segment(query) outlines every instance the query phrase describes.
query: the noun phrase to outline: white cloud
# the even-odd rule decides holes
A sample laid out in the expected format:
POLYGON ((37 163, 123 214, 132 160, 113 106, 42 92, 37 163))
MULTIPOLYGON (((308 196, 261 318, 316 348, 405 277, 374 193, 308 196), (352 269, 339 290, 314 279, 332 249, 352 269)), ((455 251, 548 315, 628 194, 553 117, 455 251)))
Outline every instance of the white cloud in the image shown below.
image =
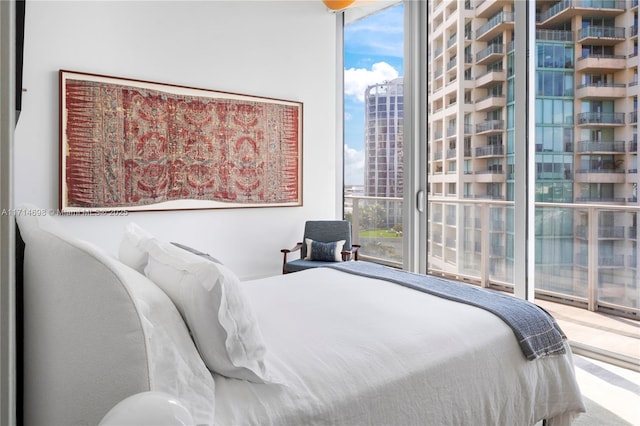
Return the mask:
POLYGON ((344 149, 344 183, 347 185, 362 185, 364 182, 364 151, 351 148, 345 144, 344 149))
POLYGON ((345 70, 344 81, 344 89, 345 95, 356 98, 359 102, 364 102, 364 92, 368 86, 392 80, 399 76, 398 71, 389 64, 385 62, 379 62, 372 65, 372 69, 368 70, 364 68, 352 68, 345 70))

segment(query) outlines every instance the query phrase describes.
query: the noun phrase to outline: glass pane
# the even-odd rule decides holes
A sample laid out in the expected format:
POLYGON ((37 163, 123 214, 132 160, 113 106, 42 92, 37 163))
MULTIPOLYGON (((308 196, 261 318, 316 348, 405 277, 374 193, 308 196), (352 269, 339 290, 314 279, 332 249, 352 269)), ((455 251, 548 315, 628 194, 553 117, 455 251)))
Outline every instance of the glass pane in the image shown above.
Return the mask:
POLYGON ((403 173, 403 72, 404 8, 402 2, 344 25, 344 139, 345 195, 344 206, 345 218, 351 220, 354 231, 354 242, 361 245, 359 255, 363 258, 394 265, 403 265, 403 248, 402 205, 404 184, 403 173))
MULTIPOLYGON (((560 302, 638 319, 640 312, 637 224, 640 213, 637 191, 639 181, 637 135, 637 31, 623 25, 637 21, 637 7, 628 7, 629 2, 608 2, 608 17, 598 16, 600 4, 585 2, 575 10, 562 1, 537 2, 537 20, 530 28, 535 34, 535 74, 531 78, 534 109, 527 118, 535 130, 530 151, 535 151, 530 170, 535 176, 534 257, 536 294, 560 302), (581 26, 586 20, 611 36, 580 36, 581 26)), ((428 268, 430 272, 509 290, 514 281, 514 179, 515 151, 524 141, 514 139, 514 105, 528 101, 513 95, 514 41, 521 33, 509 17, 517 2, 488 0, 469 5, 440 1, 429 2, 428 43, 428 165, 428 268), (465 140, 464 149, 450 157, 446 151, 452 140, 465 140), (466 124, 450 130, 447 124, 464 115, 466 124), (462 28, 474 29, 454 40, 450 37, 462 28), (449 103, 462 92, 469 103, 449 103), (454 197, 448 189, 454 182, 459 188, 454 197), (452 161, 465 167, 451 168, 452 161)))

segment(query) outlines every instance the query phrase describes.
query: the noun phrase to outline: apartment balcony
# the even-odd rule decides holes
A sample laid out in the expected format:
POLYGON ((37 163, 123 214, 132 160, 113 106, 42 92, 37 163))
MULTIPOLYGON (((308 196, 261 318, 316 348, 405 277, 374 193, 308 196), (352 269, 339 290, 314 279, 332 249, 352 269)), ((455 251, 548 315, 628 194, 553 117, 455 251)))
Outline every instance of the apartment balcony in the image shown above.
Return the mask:
POLYGON ((475 5, 475 13, 477 17, 482 18, 488 18, 494 16, 498 12, 503 9, 505 5, 512 5, 514 2, 507 0, 498 0, 494 1, 486 0, 482 0, 475 5))
POLYGON ((475 151, 475 158, 487 157, 504 156, 504 145, 491 145, 489 146, 477 147, 475 151))
POLYGON ((482 170, 475 172, 475 177, 474 181, 481 183, 503 183, 506 181, 506 177, 504 171, 500 170, 482 170))
POLYGON ((600 239, 617 240, 621 240, 625 239, 625 226, 598 226, 598 238, 600 239))
POLYGON ((623 98, 627 96, 626 84, 621 83, 617 84, 611 83, 591 83, 589 84, 582 84, 577 86, 575 94, 576 98, 591 99, 602 99, 623 98))
POLYGON ((637 123, 637 111, 632 111, 634 112, 629 113, 629 123, 632 124, 637 123))
POLYGON ((582 28, 577 31, 577 42, 585 44, 594 44, 600 46, 608 45, 609 46, 625 41, 625 27, 614 27, 592 26, 588 27, 582 28))
POLYGON ((626 0, 563 0, 537 16, 537 24, 544 26, 552 26, 568 20, 578 15, 588 15, 597 14, 598 16, 611 17, 617 16, 625 10, 627 6, 626 0))
POLYGON ((476 77, 475 82, 475 88, 482 88, 488 85, 499 83, 504 83, 506 80, 506 72, 503 70, 494 70, 486 72, 486 73, 476 77))
POLYGON ((626 183, 626 174, 624 169, 618 169, 610 168, 612 169, 596 168, 588 168, 584 169, 578 169, 574 177, 575 183, 626 183))
POLYGON ((549 41, 561 41, 572 42, 574 39, 572 31, 564 30, 553 30, 537 29, 536 32, 536 40, 549 41))
POLYGON ((627 66, 627 59, 625 55, 587 54, 589 55, 583 56, 578 58, 575 64, 575 69, 577 72, 598 71, 619 71, 624 70, 627 66))
POLYGON ((504 124, 505 124, 504 120, 487 120, 483 122, 476 125, 476 134, 484 134, 500 132, 504 131, 504 124))
POLYGON ((576 115, 576 123, 580 126, 622 126, 625 124, 624 113, 606 112, 586 112, 584 113, 580 113, 576 115))
POLYGON ((476 64, 481 65, 486 64, 495 61, 500 58, 504 56, 505 49, 503 44, 491 44, 486 48, 476 54, 476 64))
POLYGON ((637 39, 638 35, 638 26, 637 24, 630 27, 629 28, 629 35, 631 39, 637 39))
POLYGON ((486 97, 479 99, 475 101, 475 110, 479 112, 482 111, 492 110, 502 108, 506 106, 506 99, 504 95, 491 95, 486 97))
POLYGON ((638 145, 637 140, 633 140, 629 142, 628 147, 628 152, 634 154, 638 155, 638 145))
POLYGON ((476 31, 476 41, 487 41, 495 37, 502 32, 513 30, 514 22, 514 12, 500 12, 495 15, 484 25, 476 31))
POLYGON ((625 153, 625 141, 579 141, 577 144, 577 152, 582 153, 625 153))

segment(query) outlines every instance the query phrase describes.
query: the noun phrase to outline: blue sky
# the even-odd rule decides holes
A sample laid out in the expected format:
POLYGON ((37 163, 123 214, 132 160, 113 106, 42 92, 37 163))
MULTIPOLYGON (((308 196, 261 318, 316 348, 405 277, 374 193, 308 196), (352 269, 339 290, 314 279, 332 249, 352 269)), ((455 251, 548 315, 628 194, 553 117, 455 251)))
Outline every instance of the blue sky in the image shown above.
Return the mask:
POLYGON ((345 26, 344 33, 345 92, 344 97, 345 121, 345 185, 362 184, 364 179, 364 108, 363 97, 367 86, 403 76, 403 6, 400 4, 345 26))

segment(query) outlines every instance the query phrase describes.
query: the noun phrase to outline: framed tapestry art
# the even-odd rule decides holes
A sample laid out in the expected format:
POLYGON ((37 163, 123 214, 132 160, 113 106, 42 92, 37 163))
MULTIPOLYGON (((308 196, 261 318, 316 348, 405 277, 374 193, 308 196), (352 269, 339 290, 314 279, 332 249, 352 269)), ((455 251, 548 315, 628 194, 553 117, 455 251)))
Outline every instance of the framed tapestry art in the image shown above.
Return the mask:
POLYGON ((302 205, 302 103, 282 100, 60 70, 60 166, 60 207, 62 212, 160 210, 218 208, 295 206, 302 205))

